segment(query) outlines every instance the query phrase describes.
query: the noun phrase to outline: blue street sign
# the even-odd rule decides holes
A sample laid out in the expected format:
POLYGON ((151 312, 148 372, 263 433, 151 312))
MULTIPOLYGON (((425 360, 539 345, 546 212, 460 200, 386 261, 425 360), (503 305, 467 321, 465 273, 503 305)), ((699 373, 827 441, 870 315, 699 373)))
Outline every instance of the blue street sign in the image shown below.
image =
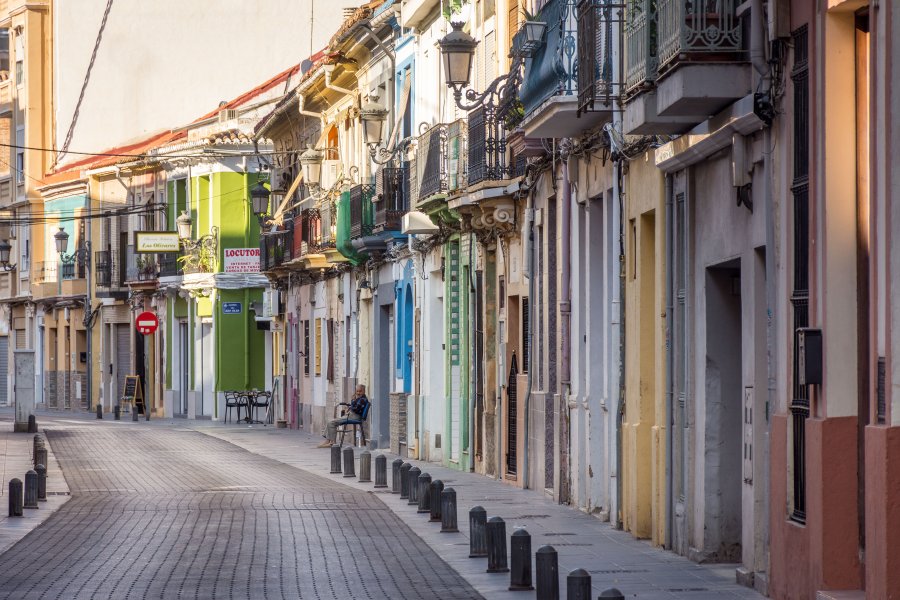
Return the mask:
POLYGON ((242 310, 242 302, 222 302, 222 310, 223 314, 241 314, 242 310))

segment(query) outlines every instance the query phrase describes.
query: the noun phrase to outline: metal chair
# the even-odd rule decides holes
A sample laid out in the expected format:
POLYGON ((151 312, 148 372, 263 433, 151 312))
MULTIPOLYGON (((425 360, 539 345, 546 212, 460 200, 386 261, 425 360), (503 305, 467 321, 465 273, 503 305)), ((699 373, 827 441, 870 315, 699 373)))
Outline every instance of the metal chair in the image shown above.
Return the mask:
MULTIPOLYGON (((344 436, 352 426, 352 440, 356 439, 358 430, 360 437, 360 445, 364 447, 367 443, 365 431, 365 425, 372 403, 369 399, 364 409, 360 419, 345 419, 339 427, 337 431, 340 435, 339 445, 343 447, 344 436)), ((349 403, 341 403, 341 405, 349 406, 349 403)))
POLYGON ((226 409, 225 418, 225 422, 227 425, 229 413, 233 407, 237 410, 237 420, 241 421, 241 408, 246 404, 241 398, 237 391, 225 391, 226 409))
MULTIPOLYGON (((257 408, 264 408, 268 409, 271 401, 271 392, 265 391, 256 393, 256 394, 252 399, 252 407, 254 411, 254 417, 257 417, 257 408)), ((259 422, 258 419, 254 419, 254 422, 259 422)), ((265 425, 265 421, 261 422, 265 425)))

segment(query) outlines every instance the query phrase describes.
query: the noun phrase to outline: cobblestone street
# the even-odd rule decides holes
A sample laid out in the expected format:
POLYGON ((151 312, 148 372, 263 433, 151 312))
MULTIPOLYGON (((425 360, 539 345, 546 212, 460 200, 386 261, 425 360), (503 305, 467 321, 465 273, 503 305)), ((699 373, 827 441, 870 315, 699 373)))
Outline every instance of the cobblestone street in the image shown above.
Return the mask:
POLYGON ((47 437, 71 491, 72 499, 24 539, 0 556, 0 598, 173 598, 478 598, 482 597, 374 495, 259 455, 198 432, 161 426, 138 429, 122 425, 48 421, 47 437))

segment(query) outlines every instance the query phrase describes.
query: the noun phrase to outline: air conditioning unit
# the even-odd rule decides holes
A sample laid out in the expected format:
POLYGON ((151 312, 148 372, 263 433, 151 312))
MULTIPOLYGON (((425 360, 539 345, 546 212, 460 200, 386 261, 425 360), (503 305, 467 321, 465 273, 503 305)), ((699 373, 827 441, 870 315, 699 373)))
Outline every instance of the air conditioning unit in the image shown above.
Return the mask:
POLYGON ((223 123, 232 120, 237 119, 238 115, 238 111, 235 109, 221 109, 218 114, 218 122, 223 123))
POLYGON ((268 288, 264 290, 263 299, 262 314, 259 316, 268 317, 275 316, 278 312, 278 292, 276 289, 268 288))

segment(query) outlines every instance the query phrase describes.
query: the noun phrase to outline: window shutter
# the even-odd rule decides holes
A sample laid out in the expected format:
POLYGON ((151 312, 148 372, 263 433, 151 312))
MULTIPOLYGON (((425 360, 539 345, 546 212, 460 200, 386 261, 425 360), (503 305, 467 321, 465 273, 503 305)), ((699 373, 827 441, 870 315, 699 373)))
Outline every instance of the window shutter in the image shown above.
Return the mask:
POLYGON ((314 334, 315 336, 315 376, 321 376, 321 363, 322 355, 321 351, 322 345, 322 319, 318 318, 314 322, 315 330, 314 334))
POLYGON ((330 383, 334 381, 334 364, 335 360, 334 345, 334 319, 329 319, 327 323, 328 327, 327 335, 328 339, 328 348, 327 379, 330 383))

